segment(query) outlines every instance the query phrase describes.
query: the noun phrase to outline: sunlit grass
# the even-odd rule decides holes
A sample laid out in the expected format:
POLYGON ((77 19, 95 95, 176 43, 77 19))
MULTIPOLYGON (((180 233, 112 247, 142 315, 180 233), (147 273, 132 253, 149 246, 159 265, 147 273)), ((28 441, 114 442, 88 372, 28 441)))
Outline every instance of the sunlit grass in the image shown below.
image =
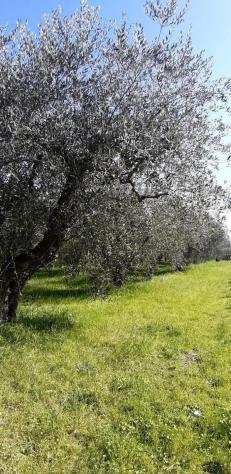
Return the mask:
POLYGON ((84 280, 68 283, 58 270, 50 276, 42 273, 29 284, 20 310, 19 324, 13 326, 1 327, 0 335, 0 473, 146 473, 168 472, 179 473, 229 473, 231 462, 230 362, 231 264, 227 262, 217 263, 212 262, 193 267, 184 273, 163 274, 146 283, 134 283, 102 300, 92 298, 84 280))

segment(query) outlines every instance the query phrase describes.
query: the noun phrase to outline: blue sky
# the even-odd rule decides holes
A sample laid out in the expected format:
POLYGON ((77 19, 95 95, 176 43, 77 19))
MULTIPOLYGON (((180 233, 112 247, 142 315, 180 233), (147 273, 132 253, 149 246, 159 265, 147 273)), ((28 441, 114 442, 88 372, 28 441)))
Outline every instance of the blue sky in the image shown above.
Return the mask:
MULTIPOLYGON (((187 23, 192 25, 192 33, 195 46, 200 49, 205 49, 209 55, 214 56, 216 74, 231 75, 231 56, 230 52, 231 36, 231 28, 230 24, 231 16, 231 0, 191 0, 191 6, 187 15, 187 23)), ((0 0, 0 24, 13 24, 18 19, 28 19, 31 26, 34 27, 38 24, 43 12, 49 12, 60 4, 66 13, 73 11, 79 4, 79 0, 0 0)), ((102 7, 102 11, 106 16, 119 17, 122 10, 127 11, 132 22, 144 20, 147 31, 151 35, 152 27, 151 22, 145 20, 143 5, 145 0, 92 0, 92 4, 100 4, 102 7)))
MULTIPOLYGON (((214 75, 221 76, 231 77, 231 56, 230 52, 231 38, 231 0, 191 0, 191 5, 187 14, 186 23, 188 26, 192 25, 192 36, 195 47, 199 50, 204 49, 208 56, 213 56, 214 60, 214 75)), ((68 13, 76 9, 79 4, 79 0, 0 0, 0 23, 3 24, 13 25, 18 19, 24 20, 28 20, 31 27, 35 29, 39 22, 43 13, 48 12, 60 5, 63 9, 64 13, 68 13)), ((108 17, 114 17, 119 18, 122 11, 126 11, 131 22, 144 22, 145 27, 148 35, 152 34, 153 28, 152 24, 149 20, 145 18, 143 6, 145 0, 92 0, 92 4, 97 5, 101 5, 103 14, 108 17)), ((222 182, 225 180, 231 183, 231 166, 228 168, 223 164, 219 174, 219 178, 222 182)), ((231 230, 231 216, 229 219, 230 232, 231 230)))
MULTIPOLYGON (((187 24, 192 26, 192 34, 195 46, 199 49, 205 49, 209 55, 214 56, 214 64, 216 75, 226 75, 231 76, 231 56, 230 52, 231 38, 231 28, 230 24, 231 14, 231 0, 191 0, 191 6, 187 15, 187 24)), ((72 11, 79 5, 79 0, 1 0, 0 5, 0 23, 12 25, 19 19, 28 20, 33 29, 39 22, 43 13, 48 12, 60 5, 66 14, 72 11)), ((92 0, 93 4, 102 6, 102 11, 105 16, 120 17, 121 11, 126 10, 132 22, 139 21, 144 21, 147 32, 150 35, 152 31, 152 23, 145 19, 143 5, 145 0, 92 0)))
MULTIPOLYGON (((230 52, 231 36, 231 28, 230 24, 231 16, 231 0, 191 0, 191 6, 187 15, 187 24, 192 26, 192 33, 195 46, 199 49, 205 49, 208 55, 214 56, 214 67, 216 75, 224 75, 231 76, 231 56, 230 52)), ((72 11, 79 5, 79 0, 0 0, 0 23, 11 25, 15 23, 17 19, 28 20, 32 28, 35 28, 41 19, 42 13, 50 11, 60 5, 66 14, 72 11)), ((103 14, 107 16, 120 18, 121 11, 127 11, 128 15, 132 22, 139 21, 144 21, 148 35, 152 33, 152 23, 145 19, 143 5, 145 0, 92 0, 92 4, 101 5, 103 14)))

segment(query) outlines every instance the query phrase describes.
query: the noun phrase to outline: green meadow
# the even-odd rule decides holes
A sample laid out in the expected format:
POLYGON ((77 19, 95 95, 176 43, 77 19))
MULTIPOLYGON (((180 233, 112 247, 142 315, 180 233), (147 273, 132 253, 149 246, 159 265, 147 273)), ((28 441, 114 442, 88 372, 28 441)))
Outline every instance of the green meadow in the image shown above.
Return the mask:
POLYGON ((0 473, 32 473, 37 474, 60 473, 231 473, 231 379, 230 375, 231 293, 231 262, 210 262, 205 264, 191 266, 186 272, 161 274, 148 282, 131 283, 103 299, 93 297, 83 277, 68 282, 59 270, 41 272, 28 285, 20 307, 18 324, 0 327, 0 473))

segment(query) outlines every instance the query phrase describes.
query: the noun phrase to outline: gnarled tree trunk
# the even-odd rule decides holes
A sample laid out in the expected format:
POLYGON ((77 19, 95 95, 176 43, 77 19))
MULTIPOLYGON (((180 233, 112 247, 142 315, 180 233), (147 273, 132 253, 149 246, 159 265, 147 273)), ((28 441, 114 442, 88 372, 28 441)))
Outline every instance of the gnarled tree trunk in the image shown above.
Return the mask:
POLYGON ((1 270, 0 293, 0 323, 13 322, 16 318, 16 312, 18 305, 20 296, 27 280, 30 276, 26 273, 17 273, 16 265, 14 259, 11 257, 7 259, 6 263, 1 270))
MULTIPOLYGON (((47 265, 53 261, 59 249, 65 238, 66 231, 70 223, 70 215, 68 215, 67 209, 75 191, 76 182, 71 175, 67 180, 59 199, 55 207, 50 214, 46 231, 41 241, 35 247, 24 254, 20 254, 15 257, 8 257, 0 271, 0 323, 7 323, 16 320, 16 313, 22 291, 28 280, 35 274, 37 270, 47 265)), ((80 170, 79 177, 83 176, 85 170, 80 170)))
POLYGON ((43 267, 53 261, 60 246, 64 238, 64 233, 60 231, 53 234, 51 230, 46 232, 43 239, 32 251, 27 254, 22 254, 14 258, 8 258, 6 263, 0 271, 1 276, 0 285, 0 323, 4 323, 13 322, 16 318, 17 309, 22 292, 28 280, 35 274, 38 269, 43 267))

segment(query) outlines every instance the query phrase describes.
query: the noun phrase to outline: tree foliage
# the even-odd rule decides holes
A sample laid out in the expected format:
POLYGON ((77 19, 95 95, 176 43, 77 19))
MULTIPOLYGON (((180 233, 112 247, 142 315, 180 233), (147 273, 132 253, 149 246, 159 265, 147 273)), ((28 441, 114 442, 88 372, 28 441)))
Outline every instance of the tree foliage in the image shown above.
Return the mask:
POLYGON ((100 188, 97 193, 95 189, 93 209, 89 198, 88 207, 83 213, 79 213, 66 242, 59 252, 59 263, 64 264, 69 275, 80 271, 89 276, 96 289, 102 292, 111 286, 119 286, 129 279, 151 277, 157 272, 160 264, 166 264, 173 270, 182 270, 190 263, 195 263, 213 258, 221 258, 221 249, 226 243, 225 235, 222 223, 217 216, 213 218, 207 209, 194 204, 190 206, 178 198, 162 198, 156 201, 145 201, 140 203, 134 195, 118 182, 113 186, 100 188))

